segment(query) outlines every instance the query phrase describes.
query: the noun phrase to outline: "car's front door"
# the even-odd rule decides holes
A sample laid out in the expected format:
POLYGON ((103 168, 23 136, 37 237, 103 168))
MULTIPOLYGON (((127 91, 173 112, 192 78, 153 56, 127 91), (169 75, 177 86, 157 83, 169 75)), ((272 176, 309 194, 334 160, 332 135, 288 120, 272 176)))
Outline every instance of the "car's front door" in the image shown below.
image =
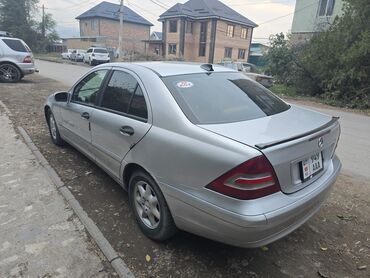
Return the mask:
POLYGON ((91 119, 92 142, 97 162, 119 180, 120 174, 120 166, 125 156, 143 137, 147 133, 151 126, 151 120, 150 111, 142 85, 137 77, 131 72, 120 70, 114 70, 105 88, 100 101, 99 106, 94 112, 91 119))
POLYGON ((84 78, 73 88, 70 100, 62 110, 62 125, 64 137, 73 144, 93 159, 91 148, 91 129, 90 120, 103 84, 104 79, 108 71, 106 68, 101 70, 98 70, 91 73, 84 78))

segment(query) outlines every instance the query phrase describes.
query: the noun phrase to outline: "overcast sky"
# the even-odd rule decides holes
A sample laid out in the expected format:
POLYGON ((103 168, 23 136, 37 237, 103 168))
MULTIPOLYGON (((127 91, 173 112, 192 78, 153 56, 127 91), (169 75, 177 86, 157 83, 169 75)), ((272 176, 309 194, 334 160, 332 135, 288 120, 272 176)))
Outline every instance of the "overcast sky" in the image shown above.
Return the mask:
MULTIPOLYGON (((295 0, 220 0, 222 2, 259 25, 260 26, 254 29, 253 40, 257 42, 262 42, 266 43, 270 34, 275 34, 279 32, 287 33, 291 28, 295 3, 295 0)), ((78 22, 75 18, 82 13, 103 1, 101 0, 39 0, 40 6, 44 4, 47 12, 52 14, 57 23, 57 31, 61 37, 79 36, 79 27, 78 22)), ((183 3, 188 0, 124 0, 124 4, 154 24, 151 31, 161 31, 161 23, 157 21, 159 16, 168 8, 179 2, 183 3), (158 5, 152 3, 157 1, 158 5)), ((110 2, 119 4, 120 0, 106 0, 110 2)))

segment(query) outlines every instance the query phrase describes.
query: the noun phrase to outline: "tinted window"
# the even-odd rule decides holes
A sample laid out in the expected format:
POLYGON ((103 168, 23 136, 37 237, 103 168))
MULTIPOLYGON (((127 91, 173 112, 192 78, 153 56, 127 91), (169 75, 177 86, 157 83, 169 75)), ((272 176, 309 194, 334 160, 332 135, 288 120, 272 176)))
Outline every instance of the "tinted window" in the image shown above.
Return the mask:
POLYGON ((4 43, 10 48, 15 51, 20 52, 28 52, 25 46, 20 40, 4 39, 3 38, 4 43))
POLYGON ((193 123, 200 124, 209 124, 226 123, 250 120, 276 114, 287 110, 290 106, 278 98, 263 86, 247 78, 243 74, 237 73, 214 73, 210 74, 195 74, 165 77, 163 80, 176 100, 178 104, 185 114, 193 123))
POLYGON ((97 53, 108 53, 107 50, 103 49, 95 49, 94 52, 97 53))
POLYGON ((145 99, 141 88, 138 86, 134 96, 131 103, 129 110, 129 114, 131 114, 142 118, 147 119, 147 109, 145 99))
POLYGON ((96 71, 90 74, 86 77, 76 86, 72 97, 72 101, 74 101, 84 103, 90 105, 94 105, 102 83, 107 72, 107 70, 99 70, 101 71, 96 71))
POLYGON ((137 81, 130 74, 123 72, 119 71, 115 71, 112 76, 106 89, 105 90, 101 106, 106 108, 120 112, 127 113, 129 105, 133 96, 138 85, 137 81))

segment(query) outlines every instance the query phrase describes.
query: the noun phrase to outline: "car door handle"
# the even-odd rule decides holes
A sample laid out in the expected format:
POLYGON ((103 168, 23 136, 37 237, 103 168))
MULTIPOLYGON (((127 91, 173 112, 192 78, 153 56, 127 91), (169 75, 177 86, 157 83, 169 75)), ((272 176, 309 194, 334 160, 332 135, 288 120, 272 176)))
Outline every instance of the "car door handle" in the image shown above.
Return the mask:
POLYGON ((120 134, 121 134, 125 136, 132 136, 134 133, 134 129, 132 127, 128 126, 122 126, 120 129, 120 134))
POLYGON ((84 111, 81 115, 81 117, 87 119, 88 121, 90 117, 89 113, 85 112, 84 111))

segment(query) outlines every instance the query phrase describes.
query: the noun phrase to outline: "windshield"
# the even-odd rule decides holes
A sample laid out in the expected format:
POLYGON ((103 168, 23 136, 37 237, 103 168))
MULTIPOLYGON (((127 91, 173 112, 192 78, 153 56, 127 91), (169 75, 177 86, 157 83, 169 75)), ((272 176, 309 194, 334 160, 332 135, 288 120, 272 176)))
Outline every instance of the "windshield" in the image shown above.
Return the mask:
POLYGON ((261 85, 249 79, 242 74, 236 72, 234 73, 215 73, 209 74, 205 73, 165 77, 161 78, 168 88, 182 110, 191 122, 198 124, 214 124, 227 123, 250 120, 264 117, 276 114, 287 110, 291 107, 261 85))

